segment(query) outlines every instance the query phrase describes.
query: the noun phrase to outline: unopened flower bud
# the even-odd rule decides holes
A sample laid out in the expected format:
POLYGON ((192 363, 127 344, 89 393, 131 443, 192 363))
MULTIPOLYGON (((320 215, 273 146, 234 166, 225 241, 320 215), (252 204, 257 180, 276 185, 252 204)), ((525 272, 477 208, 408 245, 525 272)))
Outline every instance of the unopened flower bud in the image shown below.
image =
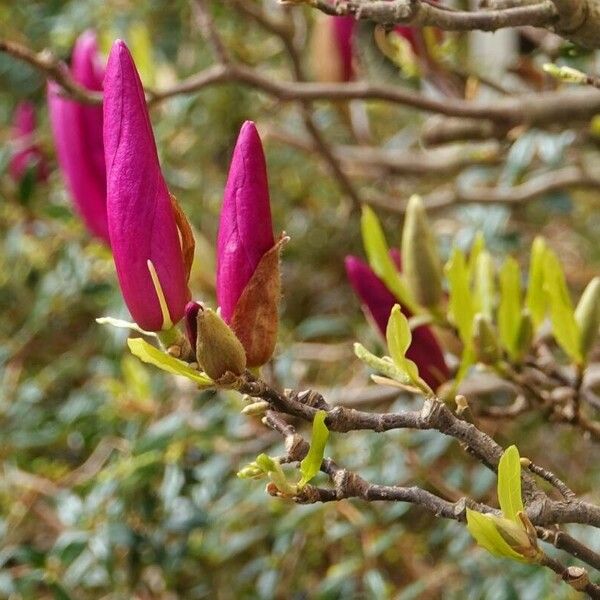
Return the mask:
POLYGON ((592 347, 597 336, 598 330, 600 326, 600 277, 595 277, 590 282, 583 293, 577 306, 575 313, 575 317, 580 330, 580 340, 582 353, 585 357, 592 347))
POLYGON ((521 319, 519 324, 519 328, 517 332, 517 337, 516 348, 518 356, 521 357, 527 353, 530 350, 534 334, 534 330, 533 321, 528 310, 524 310, 521 315, 521 319))
POLYGON ((473 339, 477 360, 484 364, 494 364, 500 359, 500 349, 499 351, 497 336, 489 319, 480 313, 477 313, 474 318, 473 339))
POLYGON ((538 557, 540 552, 536 542, 532 540, 526 529, 513 521, 506 518, 493 515, 487 515, 493 521, 496 528, 502 537, 513 550, 525 558, 530 560, 534 560, 538 557))
POLYGON ((406 278, 416 300, 423 306, 433 308, 438 306, 442 298, 442 291, 441 264, 436 246, 422 201, 419 196, 413 195, 408 202, 402 240, 402 256, 406 278))
POLYGON ((198 310, 196 321, 197 325, 196 354, 199 363, 208 376, 217 381, 227 373, 231 373, 235 375, 241 375, 246 367, 246 356, 243 346, 230 328, 217 313, 210 309, 205 308, 198 310))

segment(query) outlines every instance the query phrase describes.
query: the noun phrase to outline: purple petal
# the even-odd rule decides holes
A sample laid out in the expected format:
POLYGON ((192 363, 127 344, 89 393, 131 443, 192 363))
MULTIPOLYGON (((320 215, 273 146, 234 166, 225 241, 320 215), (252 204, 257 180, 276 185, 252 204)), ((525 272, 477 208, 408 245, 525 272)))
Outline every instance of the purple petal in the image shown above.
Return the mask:
MULTIPOLYGON (((394 296, 366 263, 354 256, 349 256, 344 260, 348 279, 366 311, 370 314, 381 333, 385 337, 388 319, 394 305, 398 303, 394 296)), ((413 337, 411 345, 405 355, 417 364, 421 377, 434 389, 449 378, 449 373, 444 359, 442 350, 431 329, 423 325, 415 329, 412 333, 413 337)), ((412 315, 407 309, 401 307, 403 313, 408 318, 412 315)), ((394 253, 392 258, 400 260, 399 253, 394 253)))
MULTIPOLYGON (((103 124, 103 106, 86 105, 70 100, 60 94, 60 86, 51 82, 48 87, 48 100, 50 119, 57 150, 59 164, 77 208, 89 230, 108 244, 109 240, 106 210, 106 173, 102 132, 103 124)), ((86 31, 79 37, 74 47, 71 71, 74 79, 86 88, 96 91, 102 90, 103 70, 99 63, 99 57, 95 35, 90 31, 86 31)))
POLYGON ((107 205, 109 233, 116 267, 123 296, 135 321, 146 330, 157 331, 163 328, 163 319, 158 298, 147 265, 148 260, 153 261, 173 324, 182 319, 189 294, 179 235, 169 193, 160 169, 154 138, 141 82, 130 53, 123 41, 114 42, 108 61, 104 83, 104 140, 107 175, 107 205))
POLYGON ((221 310, 221 316, 226 322, 230 321, 240 297, 263 255, 274 245, 273 233, 265 158, 260 138, 253 122, 247 120, 241 128, 233 154, 228 177, 220 219, 217 243, 217 300, 221 310))

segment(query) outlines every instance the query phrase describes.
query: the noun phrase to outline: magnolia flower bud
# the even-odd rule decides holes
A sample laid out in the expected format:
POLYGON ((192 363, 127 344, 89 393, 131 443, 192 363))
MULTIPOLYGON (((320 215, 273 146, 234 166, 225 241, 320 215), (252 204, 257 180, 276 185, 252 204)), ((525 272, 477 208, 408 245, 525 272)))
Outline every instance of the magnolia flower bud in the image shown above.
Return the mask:
POLYGON ((37 126, 35 108, 31 102, 22 102, 16 107, 12 131, 12 138, 15 149, 10 160, 8 168, 12 179, 19 184, 30 171, 34 169, 35 179, 39 181, 45 181, 48 177, 46 160, 40 149, 35 142, 34 138, 37 126))
POLYGON ((311 57, 312 69, 317 80, 325 82, 339 82, 350 81, 354 76, 353 61, 353 35, 357 22, 353 16, 343 16, 337 17, 333 16, 319 15, 315 21, 311 42, 311 57))
POLYGON ((216 312, 210 309, 199 307, 196 318, 196 357, 201 367, 208 376, 217 381, 227 373, 232 373, 240 376, 246 369, 246 355, 242 345, 231 329, 216 312))
POLYGON ((187 283, 193 255, 193 241, 188 224, 169 192, 160 169, 156 147, 141 82, 132 58, 125 44, 119 40, 113 45, 108 61, 104 83, 104 140, 107 175, 107 209, 109 234, 119 281, 124 298, 133 317, 139 326, 148 331, 168 330, 183 317, 185 307, 190 295, 187 283))
MULTIPOLYGON (((50 120, 57 151, 59 165, 79 213, 91 233, 106 243, 110 244, 108 229, 106 203, 106 169, 104 155, 103 132, 103 105, 86 105, 67 98, 58 84, 51 82, 48 86, 47 94, 50 120)), ((70 70, 72 78, 83 87, 95 91, 102 91, 105 68, 100 63, 100 57, 94 32, 86 31, 77 38, 73 51, 70 70)))
MULTIPOLYGON (((366 263, 353 256, 348 256, 345 260, 345 265, 348 278, 356 294, 362 303, 365 313, 370 316, 383 336, 385 336, 388 320, 393 307, 399 302, 366 263)), ((406 353, 406 357, 417 364, 420 376, 433 390, 449 379, 449 371, 444 359, 443 352, 431 328, 425 325, 421 325, 412 331, 412 342, 406 353)), ((390 254, 400 271, 400 255, 392 249, 390 254)), ((405 307, 400 307, 407 318, 412 315, 405 307)))
POLYGON ((280 290, 279 253, 283 239, 276 243, 273 235, 266 166, 262 145, 254 123, 247 121, 241 128, 231 162, 220 219, 217 246, 217 298, 224 321, 229 324, 242 344, 246 352, 248 367, 260 366, 269 360, 274 350, 277 337, 280 290))
POLYGON ((575 311, 575 317, 579 327, 580 333, 582 355, 586 356, 592 347, 597 336, 600 325, 600 277, 595 277, 589 282, 580 299, 575 311))
POLYGON ((440 304, 442 297, 442 289, 441 264, 422 201, 418 196, 414 195, 409 199, 403 231, 401 250, 407 281, 417 301, 424 307, 435 308, 440 304))

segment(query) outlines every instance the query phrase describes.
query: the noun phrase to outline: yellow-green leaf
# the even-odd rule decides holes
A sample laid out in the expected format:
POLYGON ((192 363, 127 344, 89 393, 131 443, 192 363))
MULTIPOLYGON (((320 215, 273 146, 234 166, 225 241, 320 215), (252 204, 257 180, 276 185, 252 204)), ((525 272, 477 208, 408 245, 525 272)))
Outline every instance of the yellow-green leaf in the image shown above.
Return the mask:
POLYGON ((411 381, 407 373, 399 368, 389 357, 383 358, 378 357, 371 353, 360 343, 354 343, 354 353, 360 360, 373 369, 392 379, 400 382, 406 385, 411 385, 411 381))
POLYGON ((534 325, 537 329, 545 317, 547 308, 547 297, 544 288, 544 259, 547 247, 543 238, 537 236, 532 245, 529 269, 529 276, 525 304, 531 316, 534 325))
POLYGON ((458 329, 459 335, 464 344, 470 344, 472 336, 472 326, 475 313, 475 309, 469 283, 469 273, 464 254, 459 249, 455 247, 448 262, 445 267, 445 271, 447 276, 450 290, 449 305, 449 310, 451 319, 458 329))
POLYGON ((479 545, 495 556, 508 558, 523 562, 525 558, 513 550, 499 533, 493 521, 485 515, 467 508, 466 510, 467 522, 467 528, 472 536, 479 545))
POLYGON ((581 351, 579 326, 576 320, 573 307, 566 283, 563 269, 557 257, 551 250, 547 249, 545 253, 544 266, 544 289, 548 297, 553 334, 557 342, 569 357, 577 364, 581 364, 583 360, 581 351))
POLYGON ((494 278, 495 272, 493 261, 491 255, 486 251, 481 251, 477 260, 477 264, 475 282, 475 302, 477 310, 492 323, 493 319, 495 293, 495 283, 494 278))
POLYGON ((419 379, 418 368, 414 362, 406 358, 405 354, 411 344, 412 336, 407 318, 401 311, 400 305, 396 304, 391 311, 386 330, 386 339, 391 358, 396 366, 401 370, 407 373, 408 377, 411 381, 416 383, 419 379))
POLYGON ((365 205, 362 210, 361 223, 362 240, 369 264, 373 270, 384 283, 402 305, 407 307, 411 312, 416 313, 420 311, 389 254, 389 247, 379 220, 373 210, 365 205))
POLYGON ((300 470, 302 477, 298 485, 302 487, 312 480, 319 471, 324 455, 326 445, 329 435, 329 431, 324 422, 328 414, 324 411, 320 410, 315 415, 313 420, 311 441, 308 453, 300 464, 300 470))
POLYGON ((513 445, 506 449, 501 458, 498 467, 498 500, 504 517, 520 525, 521 522, 516 513, 523 511, 524 509, 521 493, 521 468, 519 452, 516 446, 513 445))
POLYGON ((500 341, 502 345, 514 360, 518 352, 518 338, 521 319, 521 290, 520 271, 518 263, 514 258, 508 257, 502 265, 499 276, 500 282, 500 302, 498 310, 498 326, 500 341))
POLYGON ((147 364, 151 364, 162 370, 172 374, 184 376, 198 384, 201 387, 209 387, 214 386, 214 382, 206 374, 193 369, 186 363, 164 352, 153 346, 141 338, 130 338, 127 341, 131 353, 147 364))
POLYGON ((478 231, 472 244, 470 249, 468 262, 469 278, 470 283, 474 284, 477 270, 477 265, 480 254, 485 250, 485 238, 482 232, 478 231))

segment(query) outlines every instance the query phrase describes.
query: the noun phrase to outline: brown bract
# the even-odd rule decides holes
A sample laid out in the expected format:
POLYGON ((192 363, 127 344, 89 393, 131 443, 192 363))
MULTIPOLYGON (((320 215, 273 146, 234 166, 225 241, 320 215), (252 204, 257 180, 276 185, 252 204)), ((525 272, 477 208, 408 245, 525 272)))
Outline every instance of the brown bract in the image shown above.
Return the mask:
POLYGON ((239 299, 232 317, 230 325, 246 351, 247 363, 249 367, 256 367, 265 364, 272 355, 277 341, 278 321, 278 311, 281 289, 279 258, 281 247, 290 239, 282 235, 274 246, 264 254, 251 278, 239 299))

